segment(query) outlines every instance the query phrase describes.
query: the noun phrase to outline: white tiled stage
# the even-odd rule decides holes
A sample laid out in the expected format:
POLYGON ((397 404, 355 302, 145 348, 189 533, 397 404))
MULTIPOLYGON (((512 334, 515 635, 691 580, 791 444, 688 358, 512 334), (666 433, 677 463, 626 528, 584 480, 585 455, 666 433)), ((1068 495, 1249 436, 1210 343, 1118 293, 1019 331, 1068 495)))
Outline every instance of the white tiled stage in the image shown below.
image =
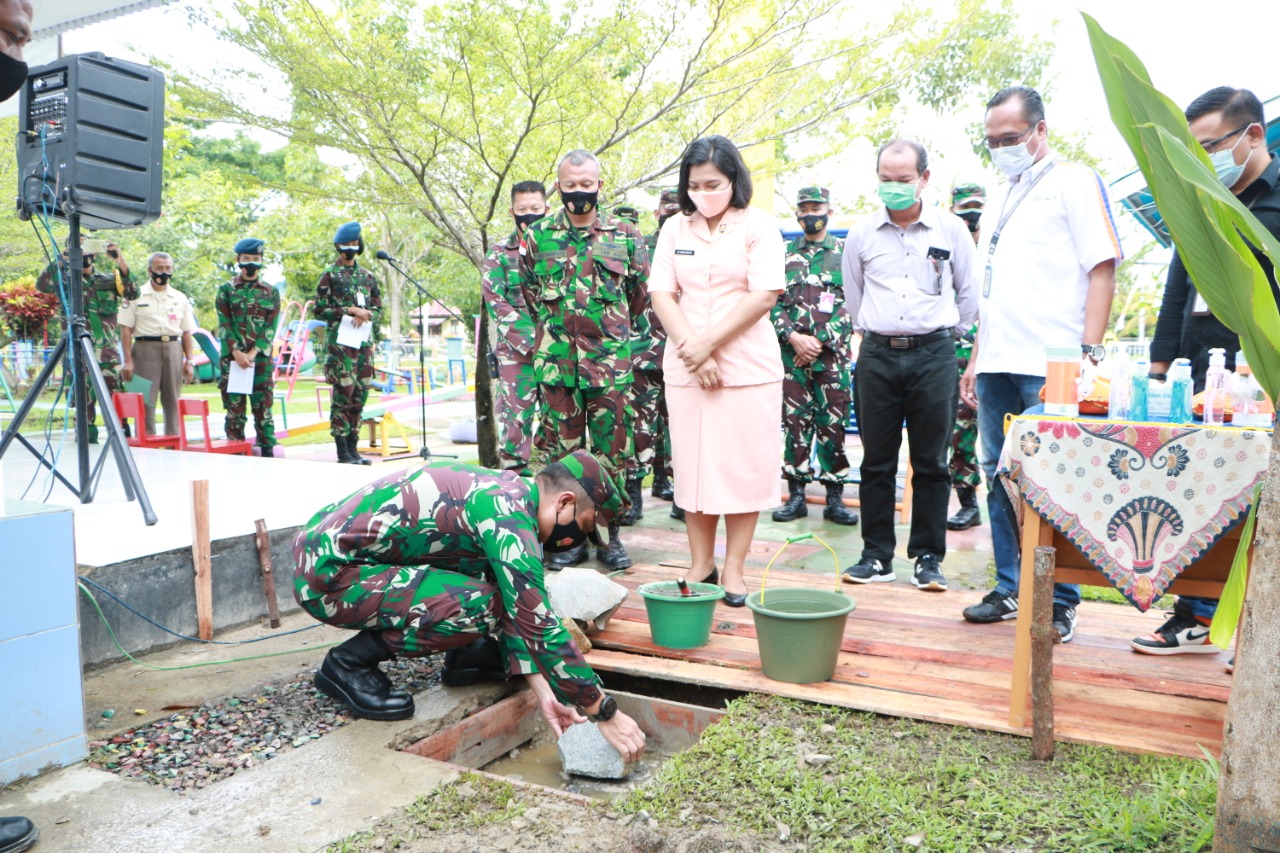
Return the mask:
MULTIPOLYGON (((416 457, 359 467, 328 462, 261 458, 130 448, 158 520, 154 526, 146 526, 139 503, 126 501, 119 468, 113 458, 107 461, 93 503, 82 504, 57 480, 46 502, 74 508, 77 563, 97 567, 192 545, 191 481, 209 480, 211 540, 254 534, 254 520, 261 518, 271 530, 303 525, 321 507, 394 470, 421 462, 416 457)), ((38 468, 36 483, 27 493, 25 500, 42 501, 50 475, 26 448, 14 441, 1 461, 5 499, 19 500, 38 468)), ((72 482, 77 482, 75 443, 68 441, 62 449, 57 469, 72 482)), ((102 446, 94 445, 91 456, 95 463, 102 446)), ((6 549, 0 541, 0 556, 6 549)))

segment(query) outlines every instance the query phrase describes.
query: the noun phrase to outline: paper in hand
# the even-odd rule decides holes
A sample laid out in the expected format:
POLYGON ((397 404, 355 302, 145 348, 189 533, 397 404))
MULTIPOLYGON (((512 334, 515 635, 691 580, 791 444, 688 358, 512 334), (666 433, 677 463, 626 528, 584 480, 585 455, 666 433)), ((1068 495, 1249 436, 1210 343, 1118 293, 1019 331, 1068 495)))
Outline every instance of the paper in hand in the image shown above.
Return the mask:
POLYGON ((227 392, 233 394, 251 394, 253 390, 254 378, 254 367, 243 368, 233 360, 229 364, 227 387, 227 392))
POLYGON ((372 328, 372 323, 367 321, 357 327, 350 316, 343 316, 341 321, 337 337, 337 343, 342 346, 358 348, 370 339, 372 328))

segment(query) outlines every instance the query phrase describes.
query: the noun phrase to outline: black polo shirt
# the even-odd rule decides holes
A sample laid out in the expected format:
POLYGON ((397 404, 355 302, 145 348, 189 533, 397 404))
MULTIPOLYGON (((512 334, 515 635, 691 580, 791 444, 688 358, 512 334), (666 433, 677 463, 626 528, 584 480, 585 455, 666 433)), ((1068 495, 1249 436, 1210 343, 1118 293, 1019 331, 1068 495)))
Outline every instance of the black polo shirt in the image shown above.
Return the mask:
MULTIPOLYGON (((1233 370, 1235 352, 1240 349, 1240 337, 1211 314, 1193 314, 1197 290, 1176 250, 1170 264, 1156 327, 1150 347, 1151 362, 1172 362, 1175 358, 1184 357, 1191 360, 1195 391, 1202 390, 1209 359, 1208 350, 1219 346, 1227 351, 1227 367, 1233 370)), ((1280 239, 1280 158, 1272 154, 1269 164, 1260 177, 1239 194, 1239 199, 1272 235, 1280 239)), ((1280 306, 1280 289, 1274 267, 1267 256, 1255 248, 1254 253, 1270 282, 1273 296, 1280 306)))

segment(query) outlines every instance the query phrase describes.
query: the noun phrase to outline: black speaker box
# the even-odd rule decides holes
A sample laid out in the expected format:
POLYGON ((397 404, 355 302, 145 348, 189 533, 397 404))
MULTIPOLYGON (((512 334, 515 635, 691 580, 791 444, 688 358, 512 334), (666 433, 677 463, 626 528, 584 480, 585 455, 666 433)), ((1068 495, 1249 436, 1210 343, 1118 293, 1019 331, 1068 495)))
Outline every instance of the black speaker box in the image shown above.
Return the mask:
POLYGON ((101 53, 71 55, 31 70, 21 93, 17 147, 19 216, 25 220, 42 214, 63 219, 79 214, 82 227, 94 230, 130 228, 150 223, 160 216, 161 201, 164 113, 164 75, 153 68, 108 57, 101 53))

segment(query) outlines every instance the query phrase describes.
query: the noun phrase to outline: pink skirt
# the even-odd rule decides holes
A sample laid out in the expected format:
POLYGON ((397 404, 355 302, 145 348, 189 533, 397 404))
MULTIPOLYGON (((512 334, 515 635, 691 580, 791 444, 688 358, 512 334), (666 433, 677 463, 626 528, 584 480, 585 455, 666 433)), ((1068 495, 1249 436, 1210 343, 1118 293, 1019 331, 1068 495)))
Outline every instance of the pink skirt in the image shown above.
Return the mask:
POLYGON ((675 487, 675 502, 686 510, 718 515, 756 512, 778 506, 782 445, 781 422, 783 392, 782 381, 763 384, 726 387, 707 392, 696 386, 666 385, 675 487))

